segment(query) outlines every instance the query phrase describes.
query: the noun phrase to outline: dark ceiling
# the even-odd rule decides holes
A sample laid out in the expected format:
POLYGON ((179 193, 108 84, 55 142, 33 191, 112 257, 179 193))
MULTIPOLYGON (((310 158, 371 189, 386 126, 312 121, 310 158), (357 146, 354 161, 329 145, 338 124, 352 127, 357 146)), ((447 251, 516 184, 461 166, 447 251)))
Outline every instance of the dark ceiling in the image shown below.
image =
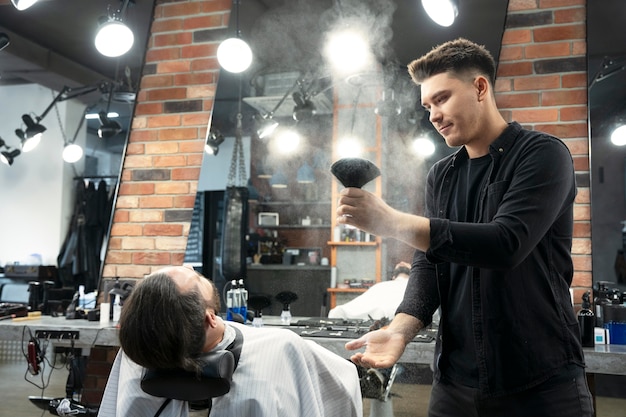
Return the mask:
MULTIPOLYGON (((241 0, 238 19, 236 12, 231 15, 231 26, 223 35, 233 35, 238 21, 241 36, 251 44, 255 58, 253 67, 244 74, 242 97, 252 95, 251 87, 257 74, 296 71, 317 70, 322 61, 319 52, 324 32, 340 18, 357 18, 368 22, 370 33, 379 38, 374 44, 374 51, 385 67, 403 80, 407 79, 406 64, 429 50, 436 44, 461 36, 485 45, 498 58, 502 31, 505 21, 507 2, 500 0, 460 0, 458 20, 449 28, 439 27, 426 16, 419 1, 410 0, 241 0)), ((22 11, 15 9, 9 0, 0 0, 0 32, 8 33, 11 43, 0 52, 0 85, 36 83, 58 91, 65 86, 74 87, 94 84, 102 80, 115 80, 131 90, 136 92, 153 14, 154 0, 133 0, 129 6, 125 20, 135 33, 135 44, 129 53, 119 58, 106 58, 96 51, 93 41, 100 17, 107 14, 107 7, 119 8, 122 2, 110 0, 41 0, 29 9, 22 11)), ((238 103, 239 77, 222 71, 216 99, 216 108, 213 119, 232 118, 233 108, 238 103)))

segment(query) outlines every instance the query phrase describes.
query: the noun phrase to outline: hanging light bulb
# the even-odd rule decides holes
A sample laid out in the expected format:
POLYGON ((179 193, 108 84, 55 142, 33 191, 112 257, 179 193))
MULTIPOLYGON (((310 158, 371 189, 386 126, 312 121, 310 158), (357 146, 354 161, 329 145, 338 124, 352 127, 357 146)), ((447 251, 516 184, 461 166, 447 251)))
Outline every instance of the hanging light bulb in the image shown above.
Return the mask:
POLYGON ((451 26, 454 22, 458 14, 457 0, 422 0, 421 2, 426 12, 431 19, 440 26, 447 27, 451 26))
POLYGON ((64 161, 70 163, 74 163, 80 160, 83 155, 83 151, 82 147, 76 144, 70 143, 65 146, 63 150, 62 154, 64 161))
POLYGON ((610 138, 611 142, 612 143, 617 146, 622 146, 626 145, 626 125, 621 125, 612 131, 610 138))
POLYGON ((123 0, 121 8, 114 12, 100 18, 99 21, 100 25, 95 38, 95 46, 100 53, 108 57, 118 57, 128 52, 134 44, 134 35, 131 29, 122 21, 122 17, 128 4, 129 0, 123 0))
POLYGON ((18 10, 22 11, 27 9, 33 5, 38 1, 36 0, 11 0, 14 7, 18 10))
POLYGON ((233 73, 239 73, 244 71, 251 65, 252 59, 252 52, 248 44, 240 38, 228 38, 219 45, 217 52, 217 59, 221 66, 226 70, 233 73))
POLYGON ((225 39, 219 46, 217 50, 217 58, 220 65, 227 71, 234 73, 239 73, 248 69, 252 61, 252 52, 250 46, 240 38, 239 21, 239 8, 240 0, 235 0, 236 10, 235 8, 236 30, 236 37, 225 39))

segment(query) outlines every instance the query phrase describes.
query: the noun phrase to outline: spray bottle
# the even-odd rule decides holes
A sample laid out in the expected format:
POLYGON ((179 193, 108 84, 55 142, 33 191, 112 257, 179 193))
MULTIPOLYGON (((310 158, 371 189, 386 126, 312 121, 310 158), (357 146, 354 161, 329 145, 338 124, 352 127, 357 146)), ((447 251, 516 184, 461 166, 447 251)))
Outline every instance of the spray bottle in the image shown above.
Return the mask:
POLYGON ((248 291, 245 288, 243 279, 239 279, 239 288, 240 302, 239 313, 243 318, 245 323, 247 316, 248 291))

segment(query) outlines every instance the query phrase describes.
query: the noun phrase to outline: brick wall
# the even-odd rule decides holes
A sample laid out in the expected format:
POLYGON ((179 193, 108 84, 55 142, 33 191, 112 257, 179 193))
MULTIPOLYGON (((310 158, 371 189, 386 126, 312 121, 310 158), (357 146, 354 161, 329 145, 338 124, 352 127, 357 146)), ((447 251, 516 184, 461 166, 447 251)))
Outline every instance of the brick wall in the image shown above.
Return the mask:
POLYGON ((105 278, 140 278, 161 266, 182 264, 202 161, 204 140, 213 105, 219 72, 216 51, 220 41, 224 39, 232 4, 230 0, 193 0, 179 1, 157 0, 141 84, 122 172, 122 177, 103 274, 105 278))
POLYGON ((507 120, 516 120, 525 126, 552 134, 564 140, 573 155, 578 188, 575 209, 574 238, 572 251, 575 271, 573 286, 575 303, 580 304, 582 293, 592 287, 591 258, 589 151, 587 120, 586 0, 510 0, 497 75, 496 89, 498 105, 507 120))

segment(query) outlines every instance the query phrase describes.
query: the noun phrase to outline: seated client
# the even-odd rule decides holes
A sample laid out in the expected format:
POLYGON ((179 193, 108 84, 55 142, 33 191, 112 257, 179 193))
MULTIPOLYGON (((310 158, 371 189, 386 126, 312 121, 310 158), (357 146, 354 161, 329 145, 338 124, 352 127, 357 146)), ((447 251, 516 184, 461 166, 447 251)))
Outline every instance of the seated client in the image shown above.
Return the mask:
POLYGON ((328 314, 329 318, 358 319, 366 320, 371 319, 378 320, 384 318, 393 319, 396 310, 403 298, 409 277, 411 265, 406 262, 399 262, 394 268, 391 276, 391 280, 380 282, 372 286, 364 293, 344 304, 338 306, 330 310, 328 314))
MULTIPOLYGON (((225 348, 233 342, 238 329, 244 337, 238 364, 233 374, 230 391, 212 400, 211 416, 329 416, 362 416, 362 401, 358 375, 355 365, 315 343, 304 339, 287 329, 256 328, 222 320, 218 313, 220 309, 219 295, 212 281, 185 267, 169 267, 153 273, 137 284, 124 304, 119 324, 120 349, 111 370, 99 411, 99 417, 119 416, 152 417, 164 403, 164 399, 149 395, 142 390, 140 383, 146 368, 181 368, 195 372, 200 365, 196 359, 201 353, 225 348)), ((163 410, 160 416, 188 416, 187 402, 173 400, 163 410)))

